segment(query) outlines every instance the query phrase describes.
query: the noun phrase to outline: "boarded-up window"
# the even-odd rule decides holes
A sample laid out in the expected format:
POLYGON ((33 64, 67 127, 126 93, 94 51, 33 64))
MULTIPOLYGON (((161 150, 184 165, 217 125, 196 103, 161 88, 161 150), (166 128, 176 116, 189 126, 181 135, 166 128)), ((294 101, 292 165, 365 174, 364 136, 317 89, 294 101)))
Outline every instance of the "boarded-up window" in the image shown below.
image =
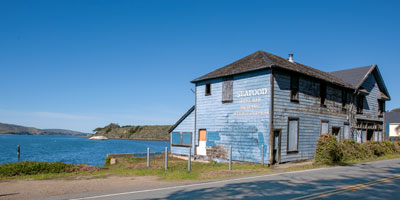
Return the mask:
POLYGON ((172 140, 172 144, 174 145, 175 144, 179 145, 181 141, 181 139, 180 132, 172 132, 171 136, 172 140))
POLYGON ((383 141, 383 136, 382 132, 378 132, 378 141, 381 141, 379 142, 383 141))
POLYGON ((322 121, 321 124, 321 130, 320 134, 330 133, 329 132, 329 122, 327 121, 322 121))
POLYGON ((231 77, 226 77, 228 78, 224 78, 222 90, 222 102, 225 103, 229 103, 233 102, 233 78, 231 77))
POLYGON ((362 142, 362 138, 361 140, 362 136, 362 131, 361 130, 357 130, 356 139, 357 142, 360 143, 362 142))
POLYGON ((379 132, 376 132, 375 130, 374 135, 374 141, 379 141, 379 132))
POLYGON ((350 129, 349 125, 345 124, 344 127, 344 139, 350 139, 350 129))
POLYGON ((299 119, 289 118, 288 128, 287 145, 287 151, 289 152, 293 152, 298 151, 298 144, 299 126, 299 119))
POLYGON ((367 131, 366 130, 362 130, 362 134, 361 137, 362 143, 365 143, 367 140, 367 131))
POLYGON ((291 101, 293 101, 297 102, 299 99, 299 79, 297 75, 293 75, 292 73, 291 78, 290 87, 291 91, 291 95, 290 97, 291 101))

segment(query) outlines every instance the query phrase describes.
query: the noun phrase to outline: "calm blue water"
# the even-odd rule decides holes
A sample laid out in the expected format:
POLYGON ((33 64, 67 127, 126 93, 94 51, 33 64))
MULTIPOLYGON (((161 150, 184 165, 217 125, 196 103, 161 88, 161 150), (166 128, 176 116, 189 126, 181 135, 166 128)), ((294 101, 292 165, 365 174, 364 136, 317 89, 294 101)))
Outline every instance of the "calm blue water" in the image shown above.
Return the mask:
POLYGON ((151 152, 161 152, 165 150, 165 147, 169 147, 169 141, 149 141, 127 140, 116 140, 112 139, 103 141, 89 140, 87 138, 68 136, 17 135, 0 135, 0 164, 17 161, 17 145, 19 144, 21 148, 21 153, 20 157, 22 161, 47 161, 51 162, 58 161, 67 163, 78 164, 84 163, 95 166, 103 166, 105 160, 106 154, 113 153, 125 153, 146 152, 148 147, 150 147, 151 152))

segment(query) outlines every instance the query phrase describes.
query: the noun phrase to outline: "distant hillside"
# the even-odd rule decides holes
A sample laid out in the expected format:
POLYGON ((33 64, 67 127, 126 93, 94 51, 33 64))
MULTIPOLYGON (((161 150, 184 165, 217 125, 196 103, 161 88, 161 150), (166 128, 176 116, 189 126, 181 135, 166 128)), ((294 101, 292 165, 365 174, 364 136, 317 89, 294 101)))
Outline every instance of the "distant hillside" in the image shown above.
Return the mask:
POLYGON ((95 136, 105 136, 109 138, 125 139, 129 139, 160 140, 169 140, 169 136, 168 131, 171 126, 169 125, 155 125, 149 126, 151 125, 139 126, 124 126, 120 127, 118 124, 114 124, 112 123, 102 128, 96 128, 94 131, 96 132, 95 136))
POLYGON ((66 135, 81 136, 85 136, 88 134, 80 132, 62 129, 39 129, 31 127, 28 127, 10 124, 0 123, 0 134, 6 134, 25 135, 66 135))
POLYGON ((391 112, 400 112, 400 108, 396 108, 396 109, 391 110, 391 112))

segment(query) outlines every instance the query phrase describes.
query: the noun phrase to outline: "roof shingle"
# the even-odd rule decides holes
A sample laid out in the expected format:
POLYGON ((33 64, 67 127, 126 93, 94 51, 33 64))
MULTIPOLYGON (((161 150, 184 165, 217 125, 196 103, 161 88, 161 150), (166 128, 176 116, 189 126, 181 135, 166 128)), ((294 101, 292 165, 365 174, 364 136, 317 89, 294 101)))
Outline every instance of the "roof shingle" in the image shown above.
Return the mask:
POLYGON ((375 66, 376 65, 371 65, 367 66, 355 68, 344 70, 334 71, 329 73, 337 77, 350 84, 355 88, 357 89, 362 83, 365 78, 366 75, 370 72, 371 68, 375 66))
POLYGON ((191 82, 193 83, 205 80, 227 76, 267 68, 271 68, 273 67, 280 68, 296 72, 329 82, 333 84, 348 88, 354 89, 352 86, 339 78, 333 75, 311 67, 295 62, 291 62, 281 57, 262 51, 258 51, 241 59, 207 74, 195 79, 191 82))

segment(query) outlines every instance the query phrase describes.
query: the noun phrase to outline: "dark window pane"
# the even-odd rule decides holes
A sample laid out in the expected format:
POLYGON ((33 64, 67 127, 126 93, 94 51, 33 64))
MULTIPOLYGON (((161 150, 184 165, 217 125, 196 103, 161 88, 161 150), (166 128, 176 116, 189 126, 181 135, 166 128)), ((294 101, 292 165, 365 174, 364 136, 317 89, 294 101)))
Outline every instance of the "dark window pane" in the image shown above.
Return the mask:
POLYGON ((211 95, 211 84, 206 84, 205 90, 205 94, 206 96, 211 95))
POLYGON ((363 95, 359 95, 357 98, 357 113, 361 114, 362 112, 363 114, 363 107, 364 97, 363 95))
POLYGON ((294 75, 291 75, 290 90, 291 88, 291 100, 293 100, 297 101, 299 96, 299 81, 298 76, 294 75))
POLYGON ((325 83, 321 83, 320 86, 320 95, 321 105, 325 105, 326 97, 326 85, 325 83))

